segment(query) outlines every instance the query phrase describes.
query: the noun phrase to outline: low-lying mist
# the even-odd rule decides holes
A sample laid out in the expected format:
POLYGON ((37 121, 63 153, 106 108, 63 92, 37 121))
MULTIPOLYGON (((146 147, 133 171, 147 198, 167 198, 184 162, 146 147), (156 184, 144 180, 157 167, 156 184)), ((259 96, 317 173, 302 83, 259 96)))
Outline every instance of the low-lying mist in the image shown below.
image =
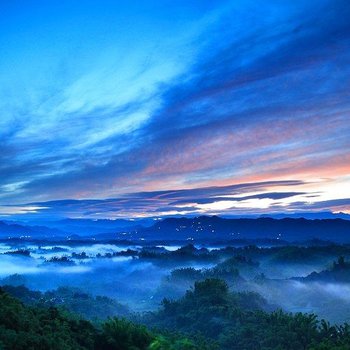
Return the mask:
POLYGON ((148 247, 134 244, 126 245, 95 243, 66 243, 56 245, 52 243, 11 242, 0 244, 0 285, 25 286, 31 290, 45 292, 64 287, 71 287, 94 296, 105 296, 112 298, 128 307, 132 311, 140 312, 157 309, 164 298, 177 299, 194 285, 195 281, 207 278, 217 278, 224 279, 232 291, 254 291, 264 297, 273 308, 281 308, 286 311, 315 313, 331 322, 350 322, 350 281, 332 277, 332 264, 341 254, 346 257, 350 257, 350 248, 340 246, 329 249, 322 247, 234 247, 187 246, 183 247, 166 244, 148 247), (329 271, 324 276, 321 271, 329 271))

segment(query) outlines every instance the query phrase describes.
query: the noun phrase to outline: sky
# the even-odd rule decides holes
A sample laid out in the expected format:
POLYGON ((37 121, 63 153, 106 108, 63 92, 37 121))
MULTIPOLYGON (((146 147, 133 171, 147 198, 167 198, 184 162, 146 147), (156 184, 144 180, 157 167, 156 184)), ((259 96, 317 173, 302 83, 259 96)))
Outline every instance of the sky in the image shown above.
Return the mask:
POLYGON ((83 1, 3 0, 0 6, 0 217, 59 217, 110 218, 208 214, 213 215, 310 212, 326 211, 350 213, 350 3, 346 0, 294 0, 140 1, 87 0, 83 1))

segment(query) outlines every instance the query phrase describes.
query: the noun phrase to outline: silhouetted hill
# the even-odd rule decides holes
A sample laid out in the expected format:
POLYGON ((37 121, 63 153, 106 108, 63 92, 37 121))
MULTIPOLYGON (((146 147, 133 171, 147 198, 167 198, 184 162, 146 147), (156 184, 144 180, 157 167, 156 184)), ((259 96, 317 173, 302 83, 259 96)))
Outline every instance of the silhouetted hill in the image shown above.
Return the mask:
POLYGON ((6 223, 0 220, 0 238, 15 237, 45 237, 49 238, 56 237, 61 237, 68 236, 66 232, 56 229, 43 226, 31 226, 16 224, 6 223))
POLYGON ((350 221, 341 219, 329 219, 315 220, 289 218, 279 219, 268 218, 232 219, 217 217, 202 216, 193 218, 168 218, 158 221, 150 227, 146 227, 127 220, 74 220, 70 219, 51 223, 51 227, 22 225, 0 222, 0 238, 27 236, 34 238, 46 238, 74 236, 78 238, 91 237, 98 239, 139 239, 144 238, 148 240, 193 240, 198 241, 202 240, 263 239, 270 239, 284 241, 303 241, 315 239, 328 240, 338 242, 350 242, 350 221))
POLYGON ((307 276, 302 278, 293 278, 296 280, 300 280, 308 282, 315 282, 338 283, 350 283, 350 262, 346 262, 343 257, 339 257, 338 261, 333 262, 332 266, 328 269, 320 272, 313 272, 307 276))
POLYGON ((337 241, 350 241, 350 221, 339 219, 326 219, 318 220, 296 219, 289 218, 281 219, 266 218, 250 219, 227 219, 214 216, 203 216, 195 218, 168 218, 158 222, 151 227, 143 229, 136 233, 140 237, 158 239, 187 239, 191 240, 204 239, 252 239, 261 238, 278 239, 291 241, 296 240, 307 240, 316 238, 319 239, 337 241))
POLYGON ((49 222, 45 223, 46 226, 57 229, 62 230, 71 234, 74 234, 82 236, 88 236, 103 233, 117 233, 117 232, 134 230, 142 227, 140 223, 145 224, 141 222, 129 220, 119 219, 114 220, 102 219, 97 220, 85 219, 65 219, 63 220, 49 222))
POLYGON ((81 219, 63 219, 65 220, 51 221, 37 221, 27 223, 6 221, 0 221, 0 238, 3 238, 7 236, 13 237, 30 236, 33 238, 38 237, 42 238, 43 236, 48 238, 57 237, 85 237, 96 236, 97 239, 101 234, 103 238, 117 238, 119 233, 133 231, 150 225, 153 220, 144 221, 144 220, 137 221, 117 219, 115 220, 103 220, 81 219), (144 226, 140 226, 142 222, 144 226))

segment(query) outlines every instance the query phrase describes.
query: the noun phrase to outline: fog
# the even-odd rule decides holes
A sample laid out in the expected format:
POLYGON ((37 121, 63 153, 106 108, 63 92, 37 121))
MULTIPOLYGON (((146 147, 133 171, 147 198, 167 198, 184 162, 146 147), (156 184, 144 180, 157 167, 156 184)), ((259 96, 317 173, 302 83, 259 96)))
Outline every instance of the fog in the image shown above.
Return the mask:
POLYGON ((323 318, 333 323, 342 323, 350 321, 350 284, 336 283, 327 283, 311 282, 307 283, 296 281, 276 281, 276 280, 263 285, 253 284, 249 287, 254 290, 266 298, 270 302, 282 307, 285 311, 314 313, 318 315, 321 320, 323 318))
POLYGON ((225 279, 232 291, 254 291, 262 295, 273 308, 281 308, 286 311, 315 313, 333 323, 350 322, 350 283, 342 281, 309 280, 307 276, 314 272, 319 272, 329 269, 332 263, 338 256, 336 251, 320 257, 319 248, 315 248, 317 254, 308 256, 303 261, 286 258, 281 253, 282 248, 231 248, 227 249, 201 245, 194 248, 195 254, 179 253, 181 246, 165 244, 147 247, 137 245, 123 245, 98 243, 90 244, 69 243, 58 244, 17 242, 15 243, 0 243, 0 285, 24 285, 31 290, 44 292, 63 287, 73 287, 90 294, 110 297, 127 306, 133 311, 139 312, 157 309, 164 297, 172 299, 181 297, 199 278, 216 277, 225 279), (238 271, 237 275, 223 265, 228 259, 243 256, 230 264, 238 271), (196 270, 180 270, 189 267, 196 270))
MULTIPOLYGON (((144 261, 136 257, 126 256, 115 256, 105 257, 106 255, 121 252, 129 249, 140 250, 140 246, 120 246, 108 244, 74 245, 42 245, 24 244, 8 246, 1 243, 0 267, 0 284, 23 284, 30 289, 34 290, 45 291, 56 289, 63 286, 77 287, 83 291, 96 295, 101 295, 115 298, 119 301, 126 304, 136 311, 145 310, 159 306, 152 302, 154 292, 165 276, 175 267, 185 267, 190 265, 185 263, 168 266, 158 266, 158 264, 144 261), (85 253, 87 258, 73 258, 73 253, 78 254, 85 253), (66 256, 69 261, 52 261, 53 258, 61 258, 66 256), (26 250, 30 255, 15 254, 20 250, 26 250)), ((213 265, 208 263, 193 263, 198 268, 207 267, 213 265)), ((169 251, 175 250, 179 247, 168 247, 169 251)))

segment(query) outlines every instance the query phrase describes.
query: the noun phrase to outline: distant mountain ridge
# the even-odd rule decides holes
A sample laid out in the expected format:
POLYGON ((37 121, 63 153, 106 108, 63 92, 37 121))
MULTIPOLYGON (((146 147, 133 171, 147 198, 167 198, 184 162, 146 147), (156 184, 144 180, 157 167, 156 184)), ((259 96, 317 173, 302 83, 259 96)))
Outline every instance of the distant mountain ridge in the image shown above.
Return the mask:
POLYGON ((350 283, 350 262, 345 261, 344 257, 338 257, 338 261, 334 261, 332 265, 329 268, 319 272, 315 271, 305 277, 294 278, 292 279, 307 282, 313 282, 336 283, 350 283))
POLYGON ((30 236, 33 238, 40 238, 44 237, 46 238, 61 237, 76 236, 87 237, 100 234, 113 234, 137 229, 149 226, 149 222, 141 222, 146 226, 142 226, 136 222, 129 220, 100 220, 78 219, 63 219, 65 220, 51 221, 44 221, 42 226, 36 222, 32 223, 28 223, 5 221, 0 221, 0 238, 6 238, 6 236, 13 237, 19 237, 30 236))
POLYGON ((149 222, 136 222, 125 220, 75 220, 69 219, 51 223, 50 227, 37 225, 37 226, 15 224, 10 222, 0 222, 0 238, 27 236, 34 238, 57 237, 67 237, 73 235, 75 239, 93 237, 97 239, 136 239, 159 240, 192 240, 196 241, 205 240, 263 239, 269 239, 291 241, 300 241, 316 239, 327 240, 338 242, 350 242, 350 221, 342 219, 320 219, 288 218, 278 219, 265 217, 259 218, 224 218, 216 216, 202 216, 191 218, 186 217, 178 218, 166 218, 155 222, 150 227, 149 222))
POLYGON ((51 237, 58 236, 60 237, 67 236, 66 232, 53 228, 49 228, 45 226, 40 226, 34 225, 36 226, 21 225, 17 223, 12 223, 0 221, 0 238, 17 237, 23 237, 27 236, 34 237, 51 237))
POLYGON ((171 238, 184 239, 236 239, 250 239, 263 238, 287 240, 289 241, 298 240, 320 239, 345 242, 350 242, 350 221, 341 219, 317 219, 311 220, 302 218, 298 219, 290 218, 279 219, 269 218, 243 219, 228 219, 215 216, 203 216, 194 218, 168 218, 155 223, 152 227, 144 229, 137 234, 142 234, 147 238, 151 237, 159 239, 171 238))

